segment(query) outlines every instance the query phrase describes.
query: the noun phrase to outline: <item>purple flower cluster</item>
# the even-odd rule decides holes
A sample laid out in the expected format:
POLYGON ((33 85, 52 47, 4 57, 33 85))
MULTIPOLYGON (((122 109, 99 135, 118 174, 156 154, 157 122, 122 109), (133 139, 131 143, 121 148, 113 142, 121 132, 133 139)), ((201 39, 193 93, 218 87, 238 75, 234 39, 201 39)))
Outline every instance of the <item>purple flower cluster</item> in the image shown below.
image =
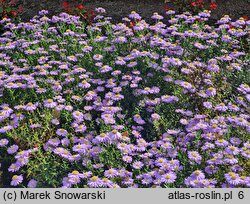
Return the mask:
POLYGON ((247 41, 250 22, 243 19, 233 22, 227 15, 220 19, 214 28, 205 24, 211 12, 205 11, 193 16, 188 12, 178 15, 173 11, 166 12, 169 25, 163 23, 164 16, 154 13, 152 17, 157 23, 150 25, 137 13, 133 11, 122 23, 112 24, 109 18, 102 16, 105 10, 98 7, 99 14, 92 25, 84 26, 79 17, 64 13, 50 18, 46 17, 47 11, 42 11, 29 22, 15 24, 8 21, 1 21, 6 30, 0 38, 0 129, 0 153, 5 156, 0 158, 1 165, 6 165, 2 158, 9 158, 11 162, 7 169, 11 186, 23 185, 31 188, 42 185, 50 179, 43 178, 44 174, 34 175, 51 165, 51 176, 56 179, 54 186, 66 188, 73 187, 107 187, 111 188, 160 187, 191 187, 195 188, 226 187, 250 187, 250 174, 248 165, 250 156, 250 85, 249 54, 243 42, 247 41))

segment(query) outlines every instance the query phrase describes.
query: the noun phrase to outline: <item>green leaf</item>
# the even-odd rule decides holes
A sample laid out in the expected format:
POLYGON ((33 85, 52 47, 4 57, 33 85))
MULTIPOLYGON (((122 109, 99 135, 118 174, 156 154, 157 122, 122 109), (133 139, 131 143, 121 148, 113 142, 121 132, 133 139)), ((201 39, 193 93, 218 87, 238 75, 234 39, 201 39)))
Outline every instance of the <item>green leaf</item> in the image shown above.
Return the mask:
POLYGON ((11 12, 12 9, 10 8, 6 8, 6 11, 7 13, 11 12))

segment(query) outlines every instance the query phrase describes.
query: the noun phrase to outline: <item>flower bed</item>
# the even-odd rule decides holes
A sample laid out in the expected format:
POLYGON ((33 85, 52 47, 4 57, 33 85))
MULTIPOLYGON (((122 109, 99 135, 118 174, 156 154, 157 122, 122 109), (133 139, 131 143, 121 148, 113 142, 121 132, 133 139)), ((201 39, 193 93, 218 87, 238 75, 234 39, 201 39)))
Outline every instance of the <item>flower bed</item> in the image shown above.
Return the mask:
MULTIPOLYGON (((123 0, 59 0, 42 0, 38 1, 30 0, 24 0, 23 3, 24 12, 21 15, 22 20, 26 22, 40 11, 44 9, 49 10, 49 16, 56 15, 60 13, 65 11, 63 8, 63 3, 67 2, 71 5, 78 5, 82 4, 88 8, 93 9, 97 7, 102 7, 106 9, 108 16, 112 17, 112 21, 118 23, 120 22, 122 17, 127 16, 133 10, 139 13, 148 23, 152 23, 150 18, 153 12, 157 12, 162 15, 164 15, 164 11, 166 8, 171 9, 178 11, 181 10, 181 5, 174 5, 172 0, 168 0, 166 4, 164 0, 126 0, 126 5, 123 0)), ((237 0, 237 5, 234 0, 216 0, 217 8, 211 12, 210 22, 208 23, 214 22, 219 19, 222 15, 226 14, 230 15, 231 19, 235 20, 245 15, 249 15, 249 2, 246 0, 237 0)), ((206 5, 215 0, 203 0, 207 3, 204 4, 206 5)), ((184 2, 184 0, 181 1, 184 2)))
POLYGON ((9 19, 4 19, 0 22, 5 25, 6 32, 1 36, 0 55, 0 94, 0 140, 1 186, 6 187, 12 186, 27 187, 203 187, 250 187, 249 141, 250 137, 250 114, 249 30, 249 21, 242 19, 232 23, 229 16, 223 16, 214 27, 205 24, 211 14, 207 10, 193 17, 190 13, 175 15, 173 11, 167 11, 166 17, 171 25, 167 27, 162 21, 163 17, 156 13, 152 17, 155 21, 155 25, 149 25, 134 11, 119 24, 112 24, 107 17, 103 17, 104 9, 96 8, 97 15, 93 24, 87 26, 76 17, 65 13, 48 18, 46 11, 42 11, 28 23, 13 24, 9 19))

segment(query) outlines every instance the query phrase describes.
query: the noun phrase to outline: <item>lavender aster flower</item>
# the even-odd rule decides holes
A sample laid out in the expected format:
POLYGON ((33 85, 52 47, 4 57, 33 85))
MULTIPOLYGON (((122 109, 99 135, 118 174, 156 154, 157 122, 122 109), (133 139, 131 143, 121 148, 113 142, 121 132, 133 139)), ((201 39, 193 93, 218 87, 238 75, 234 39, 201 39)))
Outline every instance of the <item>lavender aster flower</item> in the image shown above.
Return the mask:
POLYGON ((5 139, 1 139, 0 142, 0 147, 2 147, 6 146, 9 142, 8 140, 4 138, 5 139))
POLYGON ((64 137, 68 135, 68 134, 67 130, 63 129, 57 129, 56 133, 59 137, 60 136, 64 137))
POLYGON ((33 179, 31 179, 28 183, 28 187, 31 188, 35 188, 37 185, 37 181, 33 179))
POLYGON ((171 172, 167 173, 161 176, 161 179, 163 183, 168 183, 166 184, 173 183, 174 183, 177 177, 175 173, 171 172))
POLYGON ((17 152, 18 148, 19 148, 18 145, 14 145, 10 146, 7 150, 7 151, 9 154, 13 154, 17 152))
POLYGON ((227 173, 224 175, 227 182, 230 184, 235 186, 241 184, 242 182, 242 181, 239 176, 239 175, 233 172, 228 172, 230 173, 227 173))
POLYGON ((88 186, 92 188, 97 188, 102 186, 102 181, 98 176, 95 176, 91 177, 88 181, 88 186))
POLYGON ((12 178, 11 184, 9 185, 14 186, 16 186, 20 184, 20 182, 21 184, 23 180, 23 176, 21 175, 17 176, 19 175, 14 175, 12 178))
POLYGON ((141 169, 144 165, 143 163, 139 161, 136 161, 132 164, 133 168, 137 169, 141 169))
POLYGON ((200 154, 196 151, 189 151, 188 153, 188 157, 192 163, 192 161, 193 161, 199 164, 201 163, 202 156, 201 158, 200 154))

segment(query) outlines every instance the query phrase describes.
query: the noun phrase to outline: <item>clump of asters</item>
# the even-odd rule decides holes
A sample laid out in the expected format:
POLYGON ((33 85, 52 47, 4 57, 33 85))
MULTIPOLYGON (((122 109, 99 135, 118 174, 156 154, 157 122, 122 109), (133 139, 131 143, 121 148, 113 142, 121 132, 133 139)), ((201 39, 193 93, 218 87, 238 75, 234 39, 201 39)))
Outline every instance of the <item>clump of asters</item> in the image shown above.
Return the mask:
POLYGON ((5 29, 0 38, 0 108, 0 167, 5 176, 4 181, 8 186, 29 187, 95 187, 124 188, 147 187, 185 187, 202 188, 225 187, 249 187, 250 129, 250 85, 249 52, 247 44, 250 21, 242 18, 233 22, 229 16, 225 15, 214 25, 208 25, 209 11, 204 11, 194 15, 188 12, 177 14, 169 9, 164 16, 154 12, 152 18, 154 23, 149 24, 137 13, 133 11, 119 23, 113 24, 111 18, 105 16, 105 9, 96 8, 97 15, 92 24, 86 25, 79 17, 64 13, 51 17, 47 17, 48 11, 41 11, 28 22, 13 23, 10 19, 2 19, 0 23, 5 29))

